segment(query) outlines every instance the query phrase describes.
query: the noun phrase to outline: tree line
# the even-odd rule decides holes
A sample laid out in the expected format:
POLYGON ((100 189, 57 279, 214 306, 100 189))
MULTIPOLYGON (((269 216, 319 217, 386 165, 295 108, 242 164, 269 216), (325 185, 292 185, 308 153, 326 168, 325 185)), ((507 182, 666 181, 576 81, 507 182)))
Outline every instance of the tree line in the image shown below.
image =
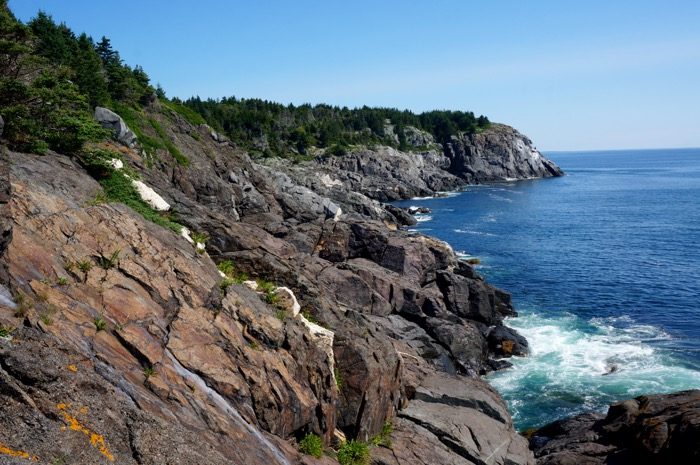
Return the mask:
POLYGON ((409 149, 406 139, 405 128, 411 126, 432 134, 438 143, 444 143, 459 132, 472 133, 485 129, 491 124, 486 116, 476 117, 473 112, 437 110, 417 114, 408 110, 399 110, 395 108, 379 108, 365 106, 353 109, 323 104, 286 105, 261 99, 250 99, 231 97, 203 100, 197 96, 181 102, 200 114, 211 124, 221 130, 235 142, 253 151, 257 150, 268 156, 283 156, 291 150, 304 155, 310 147, 328 148, 341 153, 352 145, 367 145, 378 144, 389 145, 404 150, 409 149))

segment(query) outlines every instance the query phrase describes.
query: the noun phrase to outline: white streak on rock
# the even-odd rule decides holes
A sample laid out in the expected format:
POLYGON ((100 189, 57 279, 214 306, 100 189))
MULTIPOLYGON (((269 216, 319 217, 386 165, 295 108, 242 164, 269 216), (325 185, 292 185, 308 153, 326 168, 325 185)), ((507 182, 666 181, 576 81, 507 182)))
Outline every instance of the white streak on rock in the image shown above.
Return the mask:
POLYGON ((182 237, 186 239, 189 243, 194 244, 194 240, 191 237, 191 231, 187 228, 183 226, 181 229, 180 234, 182 237))
POLYGON ((167 211, 170 209, 170 205, 158 194, 150 187, 146 185, 146 184, 139 180, 132 180, 132 183, 137 190, 142 199, 152 207, 156 210, 161 211, 167 211))
POLYGON ((331 178, 329 174, 323 174, 320 178, 320 180, 326 187, 341 186, 343 185, 343 182, 339 180, 331 178))

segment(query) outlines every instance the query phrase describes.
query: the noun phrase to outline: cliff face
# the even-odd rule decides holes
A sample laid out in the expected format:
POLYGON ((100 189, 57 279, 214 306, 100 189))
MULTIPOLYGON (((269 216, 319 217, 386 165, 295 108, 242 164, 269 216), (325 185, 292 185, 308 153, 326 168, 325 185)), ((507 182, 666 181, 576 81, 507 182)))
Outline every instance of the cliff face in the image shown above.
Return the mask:
MULTIPOLYGON (((367 442, 392 423, 391 443, 370 448, 374 462, 383 464, 446 463, 534 463, 526 441, 515 432, 503 401, 478 375, 504 364, 492 360, 494 339, 517 338, 502 327, 503 317, 515 314, 508 294, 487 284, 442 241, 393 229, 399 214, 371 199, 371 188, 338 182, 364 154, 336 160, 346 168, 325 164, 329 178, 319 176, 305 186, 270 166, 261 166, 205 126, 195 126, 156 103, 147 111, 190 164, 180 167, 163 151, 146 160, 137 148, 108 144, 103 147, 121 154, 121 162, 171 210, 171 218, 208 237, 199 247, 182 235, 152 223, 122 204, 105 203, 102 188, 77 160, 56 153, 40 156, 3 151, 0 316, 0 399, 4 413, 0 418, 0 461, 19 464, 36 456, 41 463, 199 464, 247 463, 251 464, 334 463, 331 458, 317 459, 300 455, 294 442, 311 431, 330 445, 339 434, 367 442), (230 260, 234 268, 224 280, 215 264, 230 260), (272 283, 245 281, 244 274, 272 283)), ((438 173, 443 181, 425 186, 432 191, 459 185, 459 179, 446 171, 445 158, 425 154, 421 178, 438 173)))
POLYGON ((448 171, 470 182, 503 181, 520 179, 541 178, 564 175, 561 169, 550 160, 546 159, 533 145, 530 139, 520 133, 512 127, 500 124, 493 124, 488 130, 479 133, 456 136, 446 145, 445 154, 450 160, 448 171))
POLYGON ((290 175, 296 182, 341 202, 344 192, 359 192, 373 199, 384 202, 420 196, 431 196, 443 191, 455 190, 467 184, 562 176, 561 169, 538 152, 528 138, 509 126, 493 123, 488 129, 478 133, 453 136, 450 142, 443 145, 435 143, 431 135, 415 128, 408 128, 408 144, 414 146, 411 151, 403 152, 390 147, 375 147, 352 152, 342 156, 324 156, 310 162, 294 164, 279 160, 272 162, 272 166, 290 175))

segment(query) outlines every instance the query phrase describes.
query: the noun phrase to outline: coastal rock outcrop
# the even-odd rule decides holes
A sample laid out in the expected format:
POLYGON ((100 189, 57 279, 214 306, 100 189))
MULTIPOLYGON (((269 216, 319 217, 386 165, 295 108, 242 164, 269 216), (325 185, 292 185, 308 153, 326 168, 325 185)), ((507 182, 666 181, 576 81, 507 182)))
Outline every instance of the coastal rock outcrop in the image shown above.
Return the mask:
POLYGON ((448 171, 470 183, 492 181, 505 181, 521 179, 541 178, 564 175, 561 169, 552 162, 544 157, 533 145, 531 140, 510 126, 499 124, 492 124, 490 128, 482 132, 453 136, 445 147, 445 155, 450 161, 448 171))
POLYGON ((530 441, 539 465, 592 464, 643 464, 696 463, 700 458, 700 391, 693 390, 671 394, 642 396, 611 405, 607 414, 588 413, 555 422, 536 431, 530 441))
MULTIPOLYGON (((381 146, 351 150, 345 155, 322 155, 311 161, 296 163, 280 160, 266 162, 276 169, 285 172, 296 182, 342 205, 346 211, 356 211, 382 220, 381 215, 373 214, 370 201, 356 196, 351 200, 346 198, 346 192, 356 193, 377 201, 386 202, 416 197, 435 196, 441 192, 456 190, 468 184, 561 176, 564 172, 535 149, 529 139, 511 127, 500 124, 493 124, 488 129, 472 134, 458 134, 445 144, 436 144, 431 135, 415 128, 405 128, 407 143, 412 149, 405 152, 394 148, 381 146)), ((399 224, 408 224, 402 220, 393 219, 399 224)))
MULTIPOLYGON (((0 400, 9 412, 3 419, 2 447, 45 459, 68 457, 66 463, 97 463, 112 458, 119 463, 248 463, 254 464, 323 463, 300 455, 293 443, 312 432, 329 445, 337 433, 366 442, 394 423, 393 448, 378 445, 370 450, 377 463, 414 463, 410 449, 426 463, 469 463, 529 464, 534 460, 512 424, 501 398, 477 376, 497 366, 487 336, 514 312, 509 295, 489 285, 444 242, 395 228, 404 212, 383 207, 369 184, 346 184, 340 167, 331 166, 306 185, 298 182, 294 172, 257 164, 233 144, 210 137, 210 131, 154 104, 147 113, 189 163, 182 167, 163 149, 146 163, 140 150, 106 143, 101 150, 113 150, 125 170, 127 166, 170 207, 167 212, 151 207, 155 216, 182 224, 191 233, 183 235, 151 222, 123 204, 105 202, 103 187, 87 173, 80 158, 51 153, 43 156, 6 152, 2 168, 2 215, 0 323, 10 336, 0 341, 0 400), (237 282, 258 279, 254 290, 237 282), (227 262, 224 278, 216 268, 227 262), (459 410, 459 419, 447 414, 459 410)), ((407 183, 423 181, 426 194, 449 185, 426 184, 426 172, 458 184, 458 178, 435 166, 445 161, 424 156, 423 174, 395 175, 407 183)), ((103 169, 116 169, 116 161, 103 169)))

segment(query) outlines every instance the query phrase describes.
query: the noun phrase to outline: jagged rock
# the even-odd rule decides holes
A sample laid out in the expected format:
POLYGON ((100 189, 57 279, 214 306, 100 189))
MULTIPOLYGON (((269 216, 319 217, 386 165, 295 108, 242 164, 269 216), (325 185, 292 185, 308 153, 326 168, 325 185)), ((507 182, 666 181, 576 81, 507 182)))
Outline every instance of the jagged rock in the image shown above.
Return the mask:
MULTIPOLYGON (((533 457, 522 451, 502 402, 486 384, 471 377, 495 367, 485 338, 489 326, 514 313, 508 295, 491 287, 442 241, 393 228, 409 221, 405 215, 372 199, 431 194, 463 185, 464 180, 446 172, 452 161, 437 148, 417 155, 382 149, 332 161, 322 160, 279 170, 276 161, 261 167, 239 149, 210 136, 211 128, 189 124, 184 118, 168 118, 154 105, 145 109, 190 162, 186 168, 167 160, 154 160, 150 170, 136 151, 126 151, 123 161, 172 206, 173 218, 192 231, 208 235, 205 255, 183 237, 152 224, 122 205, 90 205, 102 188, 68 157, 12 154, 12 191, 1 205, 7 227, 0 243, 0 284, 11 290, 9 306, 0 304, 0 322, 36 330, 38 346, 49 346, 86 364, 79 386, 104 385, 70 390, 70 403, 96 402, 108 392, 118 404, 105 403, 107 427, 117 431, 104 440, 117 442, 118 463, 134 463, 124 453, 143 463, 297 463, 301 460, 290 443, 311 431, 330 441, 339 426, 350 438, 369 439, 394 419, 398 444, 386 463, 417 463, 412 457, 424 457, 426 463, 466 463, 465 452, 477 463, 527 463, 533 457), (279 301, 236 283, 220 290, 221 277, 210 258, 233 261, 236 272, 274 282, 279 301), (20 305, 11 299, 20 292, 34 303, 22 320, 12 316, 20 305), (96 264, 120 249, 117 263, 105 269, 96 264), (69 264, 86 260, 96 265, 86 273, 69 264), (447 410, 458 408, 464 420, 445 418, 447 410), (492 420, 479 409, 500 412, 503 421, 492 420), (96 317, 105 319, 106 330, 96 331, 96 317), (510 442, 497 450, 496 436, 510 442), (61 275, 69 285, 55 284, 61 275)), ((59 360, 43 364, 41 354, 20 367, 3 352, 0 397, 41 409, 51 397, 59 360)), ((47 444, 62 439, 35 423, 3 419, 22 440, 16 447, 38 442, 42 458, 54 450, 47 444)), ((78 464, 96 462, 70 440, 65 450, 78 464)), ((56 412, 41 411, 39 415, 56 422, 56 412)), ((21 330, 12 343, 33 337, 21 330)), ((25 419, 27 409, 10 412, 25 419)))
POLYGON ((113 131, 115 139, 127 146, 132 148, 136 145, 137 137, 134 132, 130 130, 122 118, 117 114, 111 110, 101 107, 96 107, 94 115, 95 119, 105 128, 113 131))
POLYGON ((545 465, 568 464, 601 464, 605 463, 624 464, 642 463, 646 464, 695 463, 700 459, 700 391, 692 390, 672 394, 643 396, 611 405, 607 415, 587 413, 552 423, 536 431, 530 442, 537 458, 537 463, 545 465))
POLYGON ((431 213, 431 212, 430 208, 426 207, 409 207, 405 210, 410 214, 412 215, 419 214, 426 214, 431 213))
POLYGON ((406 464, 471 464, 534 465, 534 460, 525 439, 513 431, 505 405, 496 392, 479 379, 470 379, 436 373, 425 377, 419 383, 407 408, 399 412, 391 445, 373 451, 375 463, 391 465, 406 464))

